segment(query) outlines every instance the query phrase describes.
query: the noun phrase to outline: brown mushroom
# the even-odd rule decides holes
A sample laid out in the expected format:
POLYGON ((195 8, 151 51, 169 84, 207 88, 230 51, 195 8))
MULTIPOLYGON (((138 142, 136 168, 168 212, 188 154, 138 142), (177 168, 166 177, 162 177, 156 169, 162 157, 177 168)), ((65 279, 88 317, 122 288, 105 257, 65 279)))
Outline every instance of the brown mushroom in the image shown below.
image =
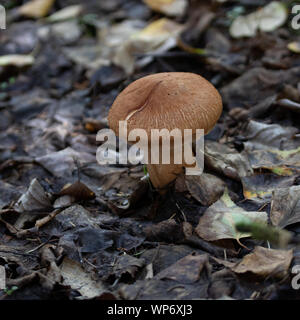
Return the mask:
MULTIPOLYGON (((172 130, 177 128, 182 131, 185 129, 192 129, 194 134, 195 129, 203 129, 205 135, 214 127, 222 112, 222 101, 218 92, 212 84, 202 77, 196 74, 180 72, 172 72, 168 73, 160 73, 147 76, 139 79, 133 82, 120 93, 114 102, 109 112, 108 119, 110 128, 119 136, 119 121, 126 121, 128 131, 135 129, 144 129, 147 133, 150 141, 151 133, 151 129, 164 129, 172 130)), ((148 163, 147 167, 150 179, 155 188, 159 189, 163 189, 171 182, 176 179, 177 175, 184 170, 184 164, 176 164, 172 163, 172 157, 171 164, 154 164, 148 163)))

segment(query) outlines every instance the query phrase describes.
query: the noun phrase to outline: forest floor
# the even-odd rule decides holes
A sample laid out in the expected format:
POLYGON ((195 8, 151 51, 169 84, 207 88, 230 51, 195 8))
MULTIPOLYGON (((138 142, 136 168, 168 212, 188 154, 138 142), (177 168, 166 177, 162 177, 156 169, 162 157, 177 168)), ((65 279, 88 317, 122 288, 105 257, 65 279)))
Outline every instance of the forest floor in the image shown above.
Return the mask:
POLYGON ((300 270, 300 83, 300 37, 292 26, 291 1, 272 2, 263 0, 219 1, 171 1, 167 5, 157 7, 158 1, 118 0, 69 0, 19 1, 4 1, 7 19, 6 30, 0 30, 0 299, 272 299, 299 299, 297 274, 300 270), (153 73, 174 71, 191 72, 202 75, 218 89, 222 97, 224 110, 216 126, 205 138, 205 170, 201 176, 179 176, 164 197, 155 192, 146 178, 143 165, 99 165, 96 160, 98 129, 107 128, 108 110, 119 93, 134 80, 153 73))

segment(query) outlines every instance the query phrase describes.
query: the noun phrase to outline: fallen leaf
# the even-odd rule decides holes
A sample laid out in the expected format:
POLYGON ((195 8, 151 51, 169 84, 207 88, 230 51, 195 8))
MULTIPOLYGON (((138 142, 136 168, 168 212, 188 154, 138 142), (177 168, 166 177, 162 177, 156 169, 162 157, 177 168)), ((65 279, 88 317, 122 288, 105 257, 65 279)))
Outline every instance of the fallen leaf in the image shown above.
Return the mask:
POLYGON ((184 239, 184 235, 183 233, 182 226, 179 224, 173 219, 169 219, 158 223, 154 225, 149 226, 145 228, 145 232, 147 240, 153 241, 157 241, 174 242, 184 239))
POLYGON ((16 203, 14 207, 15 210, 19 212, 30 211, 40 210, 47 209, 51 208, 51 203, 49 197, 45 192, 43 188, 40 184, 36 178, 34 178, 31 182, 27 191, 20 198, 16 203))
POLYGON ((0 66, 4 66, 2 67, 9 66, 13 66, 21 68, 23 67, 30 66, 34 63, 34 57, 30 55, 12 54, 8 55, 0 56, 0 66))
POLYGON ((230 27, 229 31, 231 36, 235 38, 247 37, 251 37, 255 36, 258 31, 262 31, 269 32, 275 30, 284 24, 287 19, 288 15, 286 7, 281 2, 273 1, 264 7, 260 8, 256 11, 248 15, 244 16, 238 16, 233 22, 230 27))
POLYGON ((61 230, 64 231, 72 228, 85 227, 90 227, 97 228, 99 223, 99 220, 95 217, 87 210, 81 206, 76 204, 75 204, 67 208, 61 212, 58 216, 56 216, 55 220, 58 224, 59 225, 61 230))
POLYGON ((206 254, 201 255, 191 253, 193 254, 188 255, 162 271, 155 276, 156 279, 169 279, 174 280, 180 283, 186 284, 190 284, 194 283, 200 279, 201 273, 203 269, 210 270, 208 259, 208 255, 206 254))
POLYGON ((245 156, 238 152, 234 149, 220 143, 212 141, 206 141, 204 149, 205 165, 228 177, 236 180, 240 180, 242 176, 243 177, 253 174, 253 171, 248 160, 245 156))
POLYGON ((266 212, 262 212, 246 211, 238 206, 233 202, 229 196, 227 189, 226 189, 221 199, 216 202, 208 208, 200 219, 198 224, 195 230, 199 237, 207 241, 213 241, 223 239, 234 239, 238 240, 245 237, 248 237, 252 234, 246 233, 241 233, 236 230, 235 225, 239 222, 243 221, 243 219, 248 219, 266 222, 268 218, 266 212))
POLYGON ((71 185, 67 186, 64 187, 59 193, 59 195, 63 196, 64 195, 68 195, 74 197, 76 201, 85 200, 95 199, 95 193, 91 190, 83 183, 79 181, 77 181, 71 185))
POLYGON ((105 48, 98 45, 93 46, 73 47, 72 48, 68 47, 64 48, 63 49, 64 54, 72 61, 77 64, 81 65, 87 69, 96 70, 103 66, 107 66, 110 65, 110 58, 109 54, 105 48))
POLYGON ((292 186, 294 183, 295 178, 287 176, 281 176, 271 173, 263 173, 261 174, 255 174, 252 176, 246 177, 242 177, 241 181, 243 186, 243 194, 246 199, 250 199, 254 201, 261 202, 265 203, 265 201, 270 201, 272 194, 272 192, 278 188, 286 188, 292 186))
POLYGON ((82 5, 73 5, 66 7, 56 12, 47 18, 47 21, 51 22, 55 22, 67 20, 78 17, 82 11, 83 9, 82 5))
POLYGON ((171 16, 179 16, 183 15, 186 9, 187 5, 188 4, 186 0, 144 0, 145 3, 153 10, 171 16))
POLYGON ((56 0, 32 0, 27 2, 19 8, 19 13, 23 15, 24 16, 31 18, 36 18, 36 19, 44 17, 48 14, 53 5, 55 1, 56 0))
POLYGON ((50 153, 44 156, 38 157, 34 160, 43 166, 48 170, 55 176, 60 177, 62 176, 67 178, 72 176, 73 170, 77 169, 74 159, 80 159, 81 163, 83 164, 87 162, 95 162, 95 157, 91 154, 84 152, 78 152, 69 147, 68 148, 61 150, 57 152, 50 153))
POLYGON ((78 291, 81 295, 81 298, 90 299, 101 296, 103 294, 108 292, 100 281, 97 282, 92 279, 90 274, 84 271, 78 263, 65 257, 60 267, 61 271, 61 274, 63 278, 63 284, 70 286, 74 290, 78 291))
MULTIPOLYGON (((112 61, 117 65, 123 67, 125 71, 129 74, 133 72, 135 64, 135 55, 150 52, 157 52, 162 51, 164 52, 176 46, 177 44, 176 38, 179 33, 183 30, 183 25, 177 23, 167 18, 163 18, 150 23, 147 27, 140 31, 131 35, 129 39, 118 49, 112 61)), ((152 61, 152 57, 146 57, 143 59, 144 63, 139 62, 139 65, 145 65, 152 61)))
MULTIPOLYGON (((237 107, 242 107, 246 109, 260 103, 265 99, 272 97, 276 93, 282 89, 282 83, 288 83, 291 85, 295 85, 298 83, 300 67, 294 67, 287 70, 272 70, 260 67, 255 67, 250 69, 234 80, 222 87, 220 91, 222 97, 223 103, 227 105, 229 109, 237 107), (251 95, 247 94, 251 91, 251 95)), ((264 106, 264 103, 260 108, 261 110, 264 106)))
POLYGON ((300 222, 300 186, 292 186, 288 188, 279 188, 275 190, 272 196, 272 202, 270 215, 270 219, 273 225, 278 226, 283 228, 289 225, 300 222))
POLYGON ((112 272, 115 277, 119 279, 123 276, 128 275, 130 276, 130 278, 134 279, 136 274, 140 268, 141 269, 145 264, 145 260, 141 258, 139 259, 127 254, 126 254, 119 257, 118 258, 115 264, 112 272))
POLYGON ((87 227, 79 229, 76 233, 78 234, 78 242, 80 246, 80 251, 83 253, 92 253, 112 247, 114 243, 114 237, 116 238, 119 234, 118 232, 114 231, 107 230, 103 230, 99 228, 87 227))
POLYGON ((225 183, 219 178, 213 175, 204 173, 199 176, 186 176, 185 181, 187 188, 192 196, 204 206, 209 206, 215 202, 223 195, 225 187, 225 183))
POLYGON ((230 268, 236 273, 243 274, 249 272, 261 277, 273 276, 275 277, 282 278, 288 273, 289 267, 293 258, 293 250, 275 250, 257 246, 252 253, 245 256, 242 261, 230 268))
POLYGON ((300 42, 293 41, 295 42, 290 42, 287 46, 287 48, 291 51, 295 53, 300 53, 300 42))

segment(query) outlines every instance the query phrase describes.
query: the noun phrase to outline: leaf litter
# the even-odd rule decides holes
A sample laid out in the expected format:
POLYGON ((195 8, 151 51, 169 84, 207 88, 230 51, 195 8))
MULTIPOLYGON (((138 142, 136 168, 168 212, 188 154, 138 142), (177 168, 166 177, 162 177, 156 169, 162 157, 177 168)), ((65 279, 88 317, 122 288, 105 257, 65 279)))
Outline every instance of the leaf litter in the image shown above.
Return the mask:
POLYGON ((0 299, 271 299, 285 293, 292 296, 291 280, 293 263, 297 262, 299 250, 300 195, 299 191, 300 171, 299 108, 300 104, 298 54, 299 35, 288 27, 287 13, 290 8, 287 1, 262 1, 258 3, 225 1, 189 2, 183 0, 107 1, 64 4, 50 0, 32 0, 7 10, 10 21, 8 28, 1 33, 0 44, 0 274, 0 299), (153 192, 142 166, 99 166, 96 161, 96 131, 107 126, 108 110, 118 93, 132 81, 150 73, 180 71, 199 73, 213 83, 221 93, 224 106, 223 114, 217 125, 205 139, 205 171, 201 177, 179 176, 164 198, 153 192))

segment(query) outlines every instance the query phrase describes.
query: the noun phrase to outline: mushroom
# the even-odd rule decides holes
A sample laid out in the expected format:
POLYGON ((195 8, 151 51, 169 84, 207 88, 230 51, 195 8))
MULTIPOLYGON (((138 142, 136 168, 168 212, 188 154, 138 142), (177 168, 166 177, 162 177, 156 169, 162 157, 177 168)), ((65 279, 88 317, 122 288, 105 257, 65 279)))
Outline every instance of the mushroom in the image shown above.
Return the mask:
MULTIPOLYGON (((177 128, 182 131, 185 129, 193 129, 193 135, 196 129, 203 129, 205 135, 214 127, 222 112, 222 100, 218 92, 212 84, 199 75, 191 73, 177 72, 169 72, 165 73, 158 73, 141 78, 135 81, 128 86, 118 95, 110 109, 108 117, 109 127, 119 136, 119 121, 126 121, 128 131, 135 129, 144 129, 148 135, 148 143, 151 144, 151 129, 167 129, 170 131, 177 128)), ((176 164, 173 160, 173 156, 170 164, 164 164, 160 162, 156 164, 147 163, 147 168, 150 179, 154 187, 163 193, 164 188, 174 180, 180 173, 184 171, 185 164, 176 164)))

